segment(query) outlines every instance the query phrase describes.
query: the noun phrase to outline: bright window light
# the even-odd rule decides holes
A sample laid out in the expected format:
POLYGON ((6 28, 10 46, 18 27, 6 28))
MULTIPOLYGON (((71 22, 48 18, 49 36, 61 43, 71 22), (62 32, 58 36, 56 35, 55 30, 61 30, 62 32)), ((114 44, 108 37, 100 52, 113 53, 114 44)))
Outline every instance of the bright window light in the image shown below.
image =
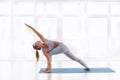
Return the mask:
POLYGON ((101 37, 99 36, 107 37, 107 19, 105 18, 88 18, 88 25, 87 23, 88 31, 88 36, 91 37, 101 37))
POLYGON ((57 38, 57 19, 55 18, 44 18, 46 19, 42 18, 39 18, 38 21, 37 27, 40 32, 47 38, 52 40, 56 40, 57 38))
POLYGON ((26 23, 30 25, 33 25, 34 21, 34 18, 32 17, 15 17, 14 20, 15 25, 14 23, 13 26, 13 30, 14 30, 13 34, 13 38, 14 44, 13 42, 14 48, 14 56, 17 57, 33 57, 33 51, 31 50, 33 50, 32 46, 34 42, 35 37, 33 36, 36 36, 31 30, 24 25, 24 23, 26 23))
POLYGON ((10 15, 11 11, 11 3, 9 2, 0 2, 0 15, 10 15))
POLYGON ((72 15, 76 14, 80 14, 80 5, 76 2, 65 2, 63 3, 62 4, 62 13, 65 14, 69 15, 72 14, 72 15))
POLYGON ((98 15, 104 15, 108 14, 108 9, 109 7, 108 2, 89 2, 86 4, 87 8, 87 14, 98 15))
POLYGON ((50 3, 52 2, 48 3, 46 3, 45 9, 46 9, 45 13, 48 14, 52 14, 57 15, 59 11, 57 10, 59 10, 58 7, 59 7, 57 3, 55 2, 50 3))
POLYGON ((26 23, 32 26, 39 31, 47 38, 51 40, 58 40, 62 41, 67 44, 73 53, 80 55, 83 57, 107 57, 108 53, 111 50, 113 54, 115 53, 119 54, 120 50, 119 48, 120 46, 120 27, 119 29, 120 21, 120 17, 119 19, 120 13, 120 9, 119 11, 120 6, 120 2, 111 2, 107 1, 105 2, 99 1, 101 2, 93 1, 72 1, 72 2, 68 0, 66 1, 57 1, 51 0, 53 1, 41 0, 21 0, 23 1, 17 0, 10 0, 6 1, 2 0, 1 2, 0 0, 0 25, 1 23, 0 36, 1 39, 0 44, 1 44, 0 49, 0 53, 4 53, 5 50, 5 54, 1 54, 0 57, 4 58, 5 57, 13 57, 17 58, 18 57, 22 58, 26 57, 29 58, 33 58, 34 56, 34 49, 32 48, 32 44, 39 39, 33 32, 33 31, 27 28, 24 24, 25 23, 26 23), (107 49, 109 48, 110 50, 107 49))
POLYGON ((81 29, 82 25, 81 27, 81 23, 80 18, 76 17, 64 17, 63 20, 62 24, 63 23, 62 27, 63 25, 63 31, 62 35, 63 33, 63 38, 75 38, 79 36, 82 30, 81 29))
POLYGON ((34 3, 30 2, 18 2, 14 3, 14 12, 13 10, 14 14, 19 15, 33 15, 34 13, 34 3))
POLYGON ((114 14, 119 15, 120 13, 120 2, 111 2, 111 14, 116 15, 114 14))
POLYGON ((111 37, 120 37, 120 17, 112 17, 111 20, 111 37))
POLYGON ((42 3, 38 2, 36 6, 36 14, 38 15, 46 13, 45 12, 45 5, 42 3))
POLYGON ((12 51, 12 39, 11 41, 12 37, 11 33, 12 31, 11 26, 11 22, 10 17, 0 17, 0 25, 1 25, 0 29, 1 27, 0 32, 0 50, 1 54, 0 57, 11 57, 11 55, 10 55, 12 51))

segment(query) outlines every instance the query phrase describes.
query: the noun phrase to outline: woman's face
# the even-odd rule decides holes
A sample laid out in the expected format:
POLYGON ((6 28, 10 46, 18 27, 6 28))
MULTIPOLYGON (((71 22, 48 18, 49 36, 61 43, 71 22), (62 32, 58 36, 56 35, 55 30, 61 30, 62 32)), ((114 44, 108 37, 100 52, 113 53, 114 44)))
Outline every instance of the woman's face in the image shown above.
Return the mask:
POLYGON ((43 44, 39 41, 38 41, 33 44, 33 48, 39 50, 41 49, 43 44))

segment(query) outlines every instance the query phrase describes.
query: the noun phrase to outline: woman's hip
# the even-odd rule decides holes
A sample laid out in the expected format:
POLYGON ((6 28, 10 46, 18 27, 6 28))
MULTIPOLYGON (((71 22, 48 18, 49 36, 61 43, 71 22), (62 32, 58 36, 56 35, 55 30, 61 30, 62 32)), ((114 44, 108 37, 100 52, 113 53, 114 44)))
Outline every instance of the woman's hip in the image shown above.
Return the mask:
POLYGON ((64 53, 69 50, 65 44, 61 43, 57 46, 57 47, 50 51, 49 52, 50 55, 56 55, 54 54, 64 53))

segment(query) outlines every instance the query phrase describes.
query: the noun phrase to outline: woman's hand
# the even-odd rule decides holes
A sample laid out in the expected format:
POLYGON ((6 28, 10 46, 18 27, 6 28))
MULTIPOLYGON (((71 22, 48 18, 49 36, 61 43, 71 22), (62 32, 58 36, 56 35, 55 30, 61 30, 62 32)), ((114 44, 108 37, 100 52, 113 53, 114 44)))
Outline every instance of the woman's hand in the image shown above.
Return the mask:
POLYGON ((31 28, 31 26, 25 23, 24 24, 29 28, 31 28))
POLYGON ((52 69, 51 68, 47 68, 42 71, 48 73, 52 71, 52 69))
POLYGON ((34 28, 31 26, 25 23, 24 23, 28 28, 32 29, 35 34, 37 34, 37 36, 44 42, 48 40, 39 32, 34 28))

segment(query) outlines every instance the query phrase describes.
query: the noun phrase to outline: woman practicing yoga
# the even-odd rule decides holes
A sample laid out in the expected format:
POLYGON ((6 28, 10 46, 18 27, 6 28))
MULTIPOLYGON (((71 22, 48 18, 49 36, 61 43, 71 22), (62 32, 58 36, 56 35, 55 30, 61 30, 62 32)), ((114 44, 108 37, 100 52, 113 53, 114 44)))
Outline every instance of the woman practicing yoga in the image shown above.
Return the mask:
POLYGON ((25 23, 25 24, 28 28, 32 29, 33 32, 37 34, 37 35, 41 40, 42 41, 38 41, 33 44, 33 47, 36 51, 36 58, 38 62, 39 58, 39 55, 38 50, 41 50, 42 47, 42 51, 47 60, 47 63, 48 67, 43 71, 46 72, 51 72, 52 71, 51 60, 51 56, 56 54, 63 53, 68 57, 73 60, 79 63, 85 67, 85 70, 90 70, 88 66, 87 68, 87 65, 80 59, 73 55, 66 45, 64 43, 50 40, 47 39, 40 33, 32 27, 29 25, 25 23))

